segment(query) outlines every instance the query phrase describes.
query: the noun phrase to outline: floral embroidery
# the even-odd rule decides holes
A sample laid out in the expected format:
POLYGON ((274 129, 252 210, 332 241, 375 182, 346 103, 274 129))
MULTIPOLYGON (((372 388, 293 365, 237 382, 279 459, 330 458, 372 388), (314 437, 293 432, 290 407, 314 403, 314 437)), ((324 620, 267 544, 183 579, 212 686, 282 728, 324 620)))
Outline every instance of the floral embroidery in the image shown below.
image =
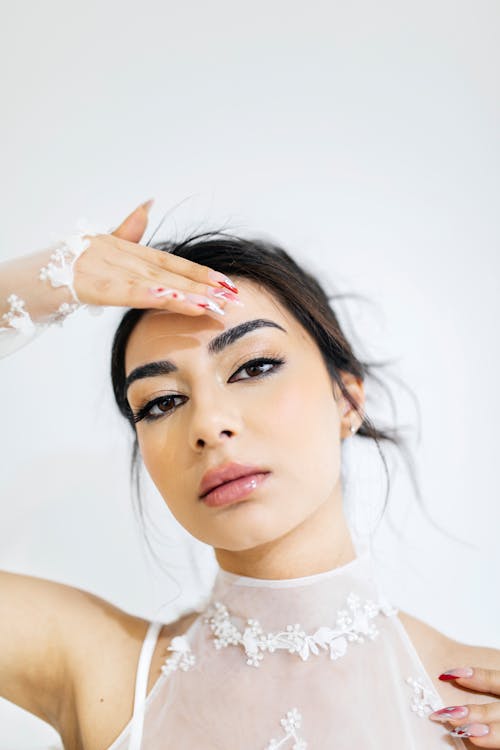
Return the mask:
POLYGON ((310 654, 319 655, 319 649, 328 650, 330 659, 335 660, 344 655, 350 642, 364 642, 366 638, 374 640, 379 632, 377 627, 371 620, 381 613, 388 616, 396 614, 397 610, 384 600, 379 603, 369 600, 362 604, 359 596, 352 593, 347 597, 347 608, 339 610, 334 627, 322 626, 311 635, 306 634, 298 623, 286 626, 286 630, 276 633, 265 634, 258 620, 247 618, 247 626, 242 634, 231 621, 227 607, 219 601, 209 607, 203 619, 203 623, 208 623, 215 638, 214 645, 217 649, 231 645, 242 645, 245 651, 248 665, 258 667, 264 656, 264 651, 273 652, 279 649, 285 649, 290 653, 297 653, 303 660, 307 660, 310 654))
MULTIPOLYGON (((2 316, 0 320, 3 320, 13 329, 19 330, 23 334, 31 333, 35 326, 28 311, 25 308, 25 301, 23 300, 15 294, 10 294, 7 299, 9 306, 9 311, 2 316)), ((1 327, 0 330, 5 331, 9 329, 1 327)))
POLYGON ((287 742, 288 739, 293 738, 295 742, 292 747, 292 750, 307 750, 307 742, 298 736, 296 730, 300 728, 302 720, 302 717, 296 707, 287 712, 286 716, 279 721, 287 735, 280 740, 274 739, 270 741, 265 750, 276 750, 287 742))
POLYGON ((166 649, 170 651, 174 651, 174 654, 167 659, 161 669, 164 674, 168 674, 178 669, 179 668, 184 671, 188 670, 196 663, 196 659, 185 636, 177 636, 172 639, 171 643, 166 649))
POLYGON ((425 687, 422 682, 409 676, 406 681, 413 689, 413 694, 410 705, 412 711, 414 711, 418 716, 423 717, 438 709, 441 704, 441 700, 433 690, 425 687))

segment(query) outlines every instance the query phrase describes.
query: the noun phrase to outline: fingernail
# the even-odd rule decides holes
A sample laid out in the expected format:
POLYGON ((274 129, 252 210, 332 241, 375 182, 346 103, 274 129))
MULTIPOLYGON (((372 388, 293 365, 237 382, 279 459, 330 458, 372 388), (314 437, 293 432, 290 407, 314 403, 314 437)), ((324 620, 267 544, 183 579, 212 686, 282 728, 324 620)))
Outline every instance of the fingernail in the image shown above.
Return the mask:
POLYGON ((456 737, 480 737, 485 736, 489 734, 490 730, 489 726, 481 723, 474 723, 466 725, 460 726, 455 728, 449 732, 450 735, 456 737))
POLYGON ((218 299, 222 299, 240 306, 244 306, 242 302, 238 298, 235 294, 229 291, 217 289, 212 287, 208 292, 209 295, 218 299))
POLYGON ((206 301, 208 302, 198 303, 197 304, 197 305, 203 308, 208 309, 221 315, 225 315, 225 312, 215 303, 209 300, 206 301))
POLYGON ((142 207, 148 214, 154 202, 154 198, 152 198, 142 204, 142 207))
POLYGON ((430 719, 444 722, 450 719, 459 719, 463 718, 468 715, 469 709, 465 706, 450 706, 434 712, 428 716, 430 719))
POLYGON ((211 300, 207 297, 201 295, 193 294, 187 294, 186 298, 188 302, 212 311, 217 313, 221 315, 225 315, 224 311, 216 302, 211 300))
POLYGON ((184 300, 186 296, 178 290, 168 288, 160 287, 154 288, 148 288, 150 293, 157 297, 168 297, 173 299, 184 300))
POLYGON ((234 293, 238 293, 238 290, 235 284, 228 277, 221 273, 213 270, 210 270, 208 275, 211 280, 215 281, 221 285, 234 293))
POLYGON ((445 672, 439 675, 439 679, 443 681, 449 681, 458 678, 469 678, 473 676, 473 668, 456 668, 445 672))

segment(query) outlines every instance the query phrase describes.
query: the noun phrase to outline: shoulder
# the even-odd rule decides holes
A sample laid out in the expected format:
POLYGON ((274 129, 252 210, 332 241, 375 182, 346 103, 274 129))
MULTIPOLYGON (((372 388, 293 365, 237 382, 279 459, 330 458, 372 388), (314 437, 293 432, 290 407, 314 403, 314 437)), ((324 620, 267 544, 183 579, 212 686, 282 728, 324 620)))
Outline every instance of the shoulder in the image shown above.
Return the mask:
POLYGON ((465 666, 480 667, 491 669, 500 669, 500 650, 486 647, 467 644, 452 639, 423 621, 408 614, 400 611, 398 617, 422 661, 437 691, 446 705, 454 705, 460 702, 488 703, 492 698, 482 693, 476 693, 461 687, 455 682, 448 683, 438 680, 439 674, 455 667, 465 666))
MULTIPOLYGON (((72 659, 73 710, 67 715, 67 722, 61 733, 65 746, 93 750, 102 750, 111 746, 132 718, 136 675, 140 653, 150 622, 145 619, 137 617, 106 603, 106 616, 96 619, 92 630, 86 629, 85 634, 79 633, 72 659)), ((184 632, 199 613, 191 612, 163 625, 159 633, 152 657, 148 680, 147 693, 151 691, 161 674, 161 668, 168 654, 167 649, 173 637, 184 632)))

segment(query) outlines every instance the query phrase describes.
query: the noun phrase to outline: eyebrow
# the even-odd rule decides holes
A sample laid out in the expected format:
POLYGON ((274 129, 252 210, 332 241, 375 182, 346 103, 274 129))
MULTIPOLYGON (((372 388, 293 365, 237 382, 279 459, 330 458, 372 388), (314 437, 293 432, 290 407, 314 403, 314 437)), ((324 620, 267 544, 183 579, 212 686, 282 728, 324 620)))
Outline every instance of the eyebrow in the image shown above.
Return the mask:
MULTIPOLYGON (((224 331, 214 338, 210 340, 207 347, 209 354, 214 355, 219 353, 239 339, 249 333, 259 328, 266 327, 273 327, 287 333, 285 329, 274 321, 267 319, 254 319, 243 323, 224 331)), ((141 365, 136 368, 126 377, 125 384, 125 393, 132 383, 140 379, 155 377, 172 373, 178 371, 179 368, 170 360, 162 360, 141 365)))

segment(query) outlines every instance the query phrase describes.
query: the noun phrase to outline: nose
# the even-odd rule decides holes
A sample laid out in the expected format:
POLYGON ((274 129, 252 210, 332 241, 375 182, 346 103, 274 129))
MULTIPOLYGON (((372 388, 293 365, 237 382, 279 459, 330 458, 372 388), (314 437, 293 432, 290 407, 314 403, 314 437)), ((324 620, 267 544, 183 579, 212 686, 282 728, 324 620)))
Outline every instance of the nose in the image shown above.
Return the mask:
POLYGON ((237 436, 241 430, 241 418, 230 401, 225 399, 219 394, 212 393, 204 396, 202 401, 195 403, 192 398, 192 415, 190 427, 189 442, 194 451, 199 451, 203 449, 214 448, 229 439, 237 436))

